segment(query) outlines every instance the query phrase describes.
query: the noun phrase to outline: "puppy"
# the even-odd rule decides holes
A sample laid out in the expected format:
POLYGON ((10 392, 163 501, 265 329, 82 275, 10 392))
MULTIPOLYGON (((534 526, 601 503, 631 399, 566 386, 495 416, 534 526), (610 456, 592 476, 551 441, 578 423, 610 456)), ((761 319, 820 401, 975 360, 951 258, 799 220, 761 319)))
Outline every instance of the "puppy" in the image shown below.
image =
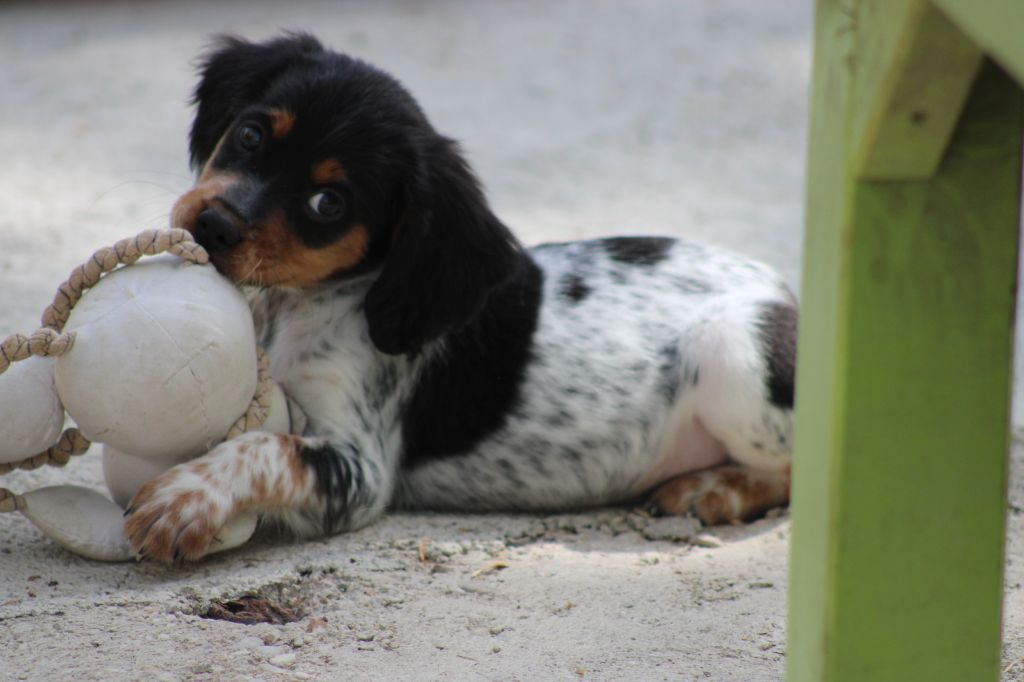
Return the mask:
POLYGON ((126 531, 138 554, 163 561, 198 559, 228 518, 251 509, 304 535, 337 533, 369 524, 389 507, 461 510, 566 510, 649 498, 662 513, 695 513, 708 524, 747 519, 788 501, 797 315, 796 300, 778 275, 763 265, 712 248, 662 237, 620 237, 524 248, 493 212, 454 142, 437 132, 409 93, 392 77, 361 61, 326 49, 309 34, 288 34, 261 44, 223 37, 203 60, 189 147, 199 181, 173 206, 172 223, 191 232, 224 276, 248 288, 260 343, 272 359, 272 374, 307 418, 295 434, 248 433, 168 471, 139 490, 127 512, 126 531))

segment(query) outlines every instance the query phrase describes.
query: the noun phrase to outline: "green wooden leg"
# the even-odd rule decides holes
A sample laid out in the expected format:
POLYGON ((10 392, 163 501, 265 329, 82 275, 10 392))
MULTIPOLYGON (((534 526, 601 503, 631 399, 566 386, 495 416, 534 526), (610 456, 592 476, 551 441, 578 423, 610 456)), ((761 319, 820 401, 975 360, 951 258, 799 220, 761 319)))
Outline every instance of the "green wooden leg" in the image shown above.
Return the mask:
MULTIPOLYGON (((849 2, 820 0, 818 10, 797 399, 787 679, 791 682, 954 681, 998 680, 1003 547, 1014 299, 1018 240, 1023 96, 1018 86, 993 64, 985 61, 966 94, 966 102, 934 171, 915 167, 910 179, 869 180, 864 177, 890 177, 869 160, 884 158, 851 144, 865 100, 855 67, 858 40, 849 2)), ((881 102, 866 98, 885 113, 900 109, 883 97, 881 102)), ((887 139, 884 130, 862 139, 887 139)))

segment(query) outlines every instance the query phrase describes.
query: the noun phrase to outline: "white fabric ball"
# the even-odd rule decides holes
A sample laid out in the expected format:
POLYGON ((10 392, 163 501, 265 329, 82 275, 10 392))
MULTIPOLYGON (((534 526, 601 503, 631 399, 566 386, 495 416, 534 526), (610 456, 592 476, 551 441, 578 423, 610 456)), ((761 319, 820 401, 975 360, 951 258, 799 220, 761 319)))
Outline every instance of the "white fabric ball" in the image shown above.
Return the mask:
POLYGON ((73 349, 57 360, 55 375, 57 389, 67 411, 86 437, 140 457, 171 464, 203 453, 222 439, 234 421, 246 411, 256 387, 256 352, 251 314, 240 292, 210 266, 187 265, 174 256, 149 259, 108 274, 77 303, 64 330, 77 333, 73 349))
POLYGON ((72 552, 98 561, 127 561, 134 555, 123 532, 124 519, 121 509, 96 491, 78 486, 63 485, 40 488, 26 493, 23 497, 25 505, 23 512, 45 535, 72 552))
MULTIPOLYGON (((124 509, 141 486, 175 465, 190 459, 189 457, 175 457, 162 461, 147 459, 123 452, 105 443, 102 447, 102 460, 104 476, 108 488, 119 509, 124 509)), ((73 551, 78 551, 75 547, 104 544, 92 536, 104 538, 103 542, 120 547, 125 544, 109 527, 110 523, 97 512, 90 512, 96 521, 97 529, 87 532, 80 528, 81 524, 75 524, 58 539, 52 530, 47 533, 73 551), (67 538, 77 538, 74 542, 67 538)), ((254 532, 259 518, 255 513, 243 513, 232 519, 219 532, 210 552, 224 551, 244 544, 254 532)), ((261 430, 279 433, 288 433, 290 424, 287 402, 283 389, 275 383, 272 390, 270 410, 261 430)), ((109 552, 110 556, 119 556, 118 550, 109 552)), ((49 528, 56 528, 60 524, 50 523, 49 528)))
MULTIPOLYGON (((109 529, 110 522, 94 512, 96 529, 87 533, 77 526, 64 534, 84 539, 92 534, 105 537, 122 537, 123 518, 121 513, 141 486, 161 474, 177 462, 158 463, 122 452, 104 443, 102 450, 102 461, 105 481, 117 506, 118 515, 116 529, 109 529)), ((209 549, 210 553, 228 550, 244 544, 254 533, 258 522, 258 515, 253 512, 244 512, 232 518, 217 532, 217 538, 209 549)), ((73 551, 78 551, 73 544, 66 540, 57 540, 73 551)), ((121 540, 122 544, 127 544, 127 540, 121 540)), ((46 532, 53 538, 52 532, 46 532)))
POLYGON ((102 444, 102 465, 105 481, 113 499, 122 509, 126 508, 131 499, 142 485, 156 477, 179 462, 175 461, 159 462, 154 460, 141 458, 121 451, 108 444, 102 444))
MULTIPOLYGON (((134 554, 123 532, 124 520, 121 508, 94 490, 78 486, 63 485, 40 488, 25 494, 23 512, 44 534, 70 551, 95 560, 116 562, 131 560, 134 554)), ((241 546, 253 535, 258 522, 258 516, 251 512, 243 512, 230 520, 218 533, 208 550, 211 554, 241 546)))
POLYGON ((64 423, 65 415, 54 385, 54 370, 55 358, 33 357, 13 363, 0 377, 0 463, 16 462, 36 455, 53 445, 59 437, 64 423))
MULTIPOLYGON (((103 444, 102 449, 102 463, 105 482, 115 502, 123 508, 127 507, 131 499, 143 484, 155 478, 168 469, 192 458, 177 456, 161 461, 149 459, 126 453, 108 444, 103 444)), ((261 430, 276 433, 289 433, 289 415, 285 395, 279 384, 274 383, 269 414, 261 430)))

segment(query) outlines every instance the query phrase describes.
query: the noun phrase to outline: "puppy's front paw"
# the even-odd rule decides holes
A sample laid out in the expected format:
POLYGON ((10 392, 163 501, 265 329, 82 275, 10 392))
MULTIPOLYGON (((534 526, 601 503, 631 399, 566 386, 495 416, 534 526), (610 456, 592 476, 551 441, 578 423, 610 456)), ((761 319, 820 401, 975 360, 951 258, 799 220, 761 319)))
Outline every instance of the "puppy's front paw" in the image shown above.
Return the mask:
POLYGON ((195 471, 195 463, 178 465, 144 485, 135 495, 126 512, 125 532, 130 544, 139 558, 151 558, 164 562, 173 562, 198 559, 206 554, 218 531, 227 522, 229 501, 226 495, 221 494, 195 471))

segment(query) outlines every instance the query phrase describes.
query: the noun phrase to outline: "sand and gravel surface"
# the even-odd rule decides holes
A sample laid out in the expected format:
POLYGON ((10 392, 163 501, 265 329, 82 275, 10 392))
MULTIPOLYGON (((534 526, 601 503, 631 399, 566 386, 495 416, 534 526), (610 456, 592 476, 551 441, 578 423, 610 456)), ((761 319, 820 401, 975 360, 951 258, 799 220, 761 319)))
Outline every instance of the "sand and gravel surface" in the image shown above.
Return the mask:
MULTIPOLYGON (((147 227, 165 226, 169 207, 190 182, 185 143, 194 58, 209 34, 226 30, 259 39, 281 28, 312 29, 328 44, 366 58, 401 77, 440 129, 462 141, 500 216, 528 243, 621 233, 668 233, 732 247, 774 264, 796 285, 799 272, 811 2, 786 0, 579 0, 500 2, 262 2, 7 2, 0 7, 0 335, 31 330, 58 280, 95 248, 147 227)), ((652 519, 630 508, 554 516, 395 514, 364 530, 332 539, 297 543, 265 534, 239 550, 186 567, 93 563, 63 552, 17 515, 0 516, 0 680, 289 680, 778 680, 784 672, 789 521, 785 512, 745 527, 701 528, 693 519, 652 519)), ((1024 679, 1023 518, 1017 505, 1010 517, 1006 615, 1005 679, 1024 679)), ((89 454, 65 469, 8 475, 1 484, 19 491, 66 481, 103 489, 97 454, 89 454)), ((1024 495, 1014 487, 1013 503, 1024 506, 1024 495)))

